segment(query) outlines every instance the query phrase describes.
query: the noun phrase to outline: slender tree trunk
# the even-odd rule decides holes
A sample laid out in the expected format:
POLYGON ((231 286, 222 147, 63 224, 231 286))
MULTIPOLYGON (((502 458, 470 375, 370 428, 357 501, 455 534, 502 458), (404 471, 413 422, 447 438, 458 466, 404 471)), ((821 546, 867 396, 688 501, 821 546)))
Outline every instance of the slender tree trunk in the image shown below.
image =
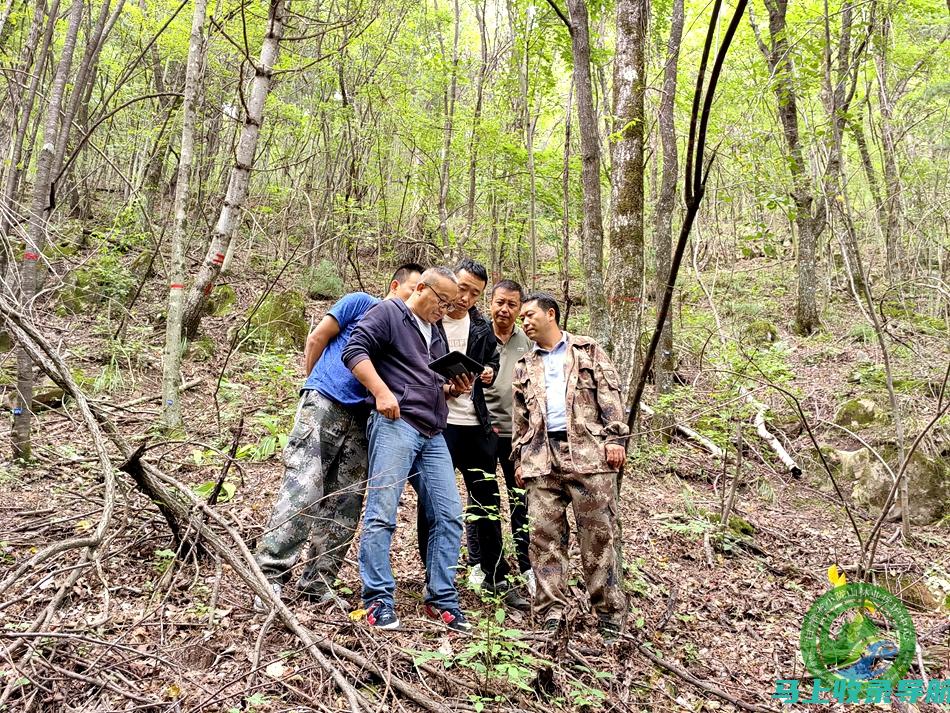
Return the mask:
MULTIPOLYGON (((658 114, 658 126, 662 149, 662 172, 656 206, 654 243, 656 258, 656 302, 658 307, 664 293, 669 276, 672 253, 672 217, 675 209, 678 172, 678 156, 675 127, 675 102, 678 62, 684 22, 684 0, 674 0, 669 38, 667 48, 663 85, 658 114)), ((654 368, 654 381, 658 395, 668 394, 672 391, 674 363, 673 352, 672 314, 668 313, 663 325, 654 368)), ((667 419, 660 427, 664 429, 672 428, 672 419, 667 419)))
MULTIPOLYGON (((20 268, 21 302, 26 313, 31 313, 37 287, 38 262, 47 240, 50 189, 52 177, 51 172, 64 92, 70 71, 84 6, 84 0, 73 0, 59 62, 49 93, 42 147, 38 155, 27 241, 20 268)), ((14 458, 31 460, 31 430, 34 380, 33 373, 33 361, 22 344, 17 351, 17 405, 14 410, 13 428, 11 436, 14 458)), ((49 21, 51 25, 56 23, 55 14, 51 14, 49 21)), ((61 130, 68 133, 69 126, 63 126, 61 130)))
POLYGON ((565 111, 565 123, 562 180, 562 209, 563 213, 562 228, 562 285, 564 308, 564 321, 562 326, 566 331, 571 302, 570 289, 570 158, 571 150, 571 126, 574 83, 572 78, 567 95, 565 111))
POLYGON ((531 256, 531 268, 530 283, 532 290, 536 289, 538 277, 537 236, 537 179, 534 154, 535 131, 537 118, 529 115, 526 118, 526 138, 527 166, 529 178, 529 196, 528 233, 531 256))
POLYGON ((887 52, 890 30, 890 18, 884 17, 881 21, 880 35, 877 43, 879 50, 876 57, 880 121, 881 147, 885 194, 885 217, 884 230, 888 269, 893 279, 898 279, 902 271, 900 240, 900 228, 902 212, 901 189, 896 157, 896 141, 893 128, 893 105, 888 88, 887 79, 888 71, 887 52))
MULTIPOLYGON (((766 47, 759 34, 757 26, 753 23, 756 39, 772 73, 779 117, 788 151, 788 164, 792 180, 791 196, 796 207, 796 225, 798 229, 798 290, 795 317, 796 332, 804 335, 811 334, 820 326, 817 302, 817 242, 825 223, 825 205, 820 201, 816 206, 804 158, 798 126, 797 97, 793 80, 794 68, 786 32, 787 0, 765 0, 769 15, 770 47, 766 47)), ((750 5, 750 21, 752 16, 750 5)))
POLYGON ((191 175, 194 156, 194 132, 196 120, 195 103, 203 65, 203 29, 206 12, 206 0, 195 0, 187 61, 182 112, 182 130, 177 180, 175 186, 174 211, 174 224, 171 239, 171 253, 169 269, 169 287, 162 383, 163 425, 168 431, 181 431, 183 422, 179 394, 181 382, 181 363, 182 303, 185 275, 184 258, 191 175))
POLYGON ((843 229, 842 249, 849 280, 853 283, 859 294, 863 291, 865 279, 859 268, 858 246, 856 232, 850 211, 846 210, 844 197, 845 183, 843 149, 843 141, 846 117, 848 113, 852 96, 848 90, 858 70, 857 62, 851 63, 851 36, 853 5, 847 1, 842 5, 840 13, 841 27, 838 44, 836 72, 832 70, 832 48, 829 13, 826 0, 825 26, 824 99, 831 130, 828 137, 828 157, 824 184, 826 205, 837 206, 843 229))
POLYGON ((22 75, 32 74, 30 85, 17 114, 15 103, 10 125, 16 127, 16 132, 11 137, 11 143, 7 152, 7 169, 4 177, 3 192, 0 196, 0 235, 4 241, 0 263, 0 275, 5 273, 6 261, 11 258, 10 252, 15 241, 10 241, 8 236, 20 212, 17 208, 20 176, 28 162, 23 160, 23 149, 30 124, 30 120, 39 85, 44 75, 60 0, 53 0, 47 24, 43 24, 45 2, 37 2, 29 35, 23 50, 20 68, 22 75), (44 27, 42 43, 34 61, 33 51, 44 27))
MULTIPOLYGON (((105 42, 120 14, 126 0, 119 0, 113 12, 109 14, 111 0, 103 0, 95 28, 88 38, 85 51, 74 81, 63 121, 64 125, 71 127, 81 102, 86 95, 88 85, 94 76, 99 57, 105 42)), ((58 138, 53 165, 54 181, 62 169, 64 163, 69 131, 62 131, 58 138)))
POLYGON ((6 25, 12 10, 13 0, 5 0, 3 4, 3 9, 0 13, 0 51, 3 47, 2 40, 5 36, 4 32, 6 27, 6 25))
POLYGON ((609 280, 610 340, 607 345, 620 374, 623 390, 626 394, 637 372, 644 259, 644 153, 645 47, 647 35, 648 6, 646 0, 618 0, 616 7, 617 38, 613 82, 613 115, 611 163, 612 181, 609 280))
POLYGON ((280 41, 283 31, 286 8, 284 0, 271 0, 266 32, 247 103, 247 112, 237 148, 236 159, 231 171, 227 190, 205 259, 185 302, 182 321, 184 334, 190 338, 197 334, 207 299, 219 274, 230 241, 248 195, 250 176, 263 117, 264 105, 270 88, 273 71, 278 55, 280 41))
MULTIPOLYGON (((23 79, 7 83, 9 88, 0 115, 0 137, 4 137, 4 161, 0 162, 0 176, 3 180, 1 185, 6 187, 10 174, 16 171, 17 167, 13 160, 13 153, 18 143, 22 146, 22 136, 17 139, 20 117, 32 110, 32 102, 23 105, 23 79), (9 144, 5 141, 9 136, 9 144)), ((31 88, 38 82, 42 72, 29 72, 34 60, 34 52, 39 41, 41 31, 50 27, 43 23, 46 6, 45 0, 38 0, 34 6, 33 16, 28 35, 20 49, 20 56, 15 68, 18 76, 24 78, 31 76, 31 88)), ((4 217, 0 215, 0 227, 4 226, 4 217)), ((2 198, 8 198, 5 191, 2 198)), ((35 95, 35 89, 31 92, 35 95)), ((5 230, 1 231, 5 235, 5 230)))
POLYGON ((476 82, 476 93, 473 113, 470 145, 468 175, 468 196, 464 237, 466 243, 471 239, 474 221, 476 197, 476 174, 480 119, 483 107, 484 87, 488 71, 488 56, 487 33, 485 13, 486 0, 475 0, 475 11, 479 29, 480 45, 480 64, 476 82))
POLYGON ((440 179, 438 208, 439 214, 439 230, 442 241, 442 247, 443 251, 450 249, 447 221, 448 221, 448 198, 450 178, 451 146, 457 90, 459 56, 460 14, 459 0, 454 0, 454 34, 449 83, 444 96, 444 112, 445 120, 443 132, 443 142, 440 159, 440 179))
POLYGON ((586 0, 568 0, 573 62, 573 74, 576 92, 582 168, 583 220, 581 255, 586 281, 586 294, 591 336, 605 343, 608 338, 607 302, 605 297, 603 267, 603 225, 600 174, 601 162, 597 119, 594 107, 590 58, 590 42, 588 14, 586 0))

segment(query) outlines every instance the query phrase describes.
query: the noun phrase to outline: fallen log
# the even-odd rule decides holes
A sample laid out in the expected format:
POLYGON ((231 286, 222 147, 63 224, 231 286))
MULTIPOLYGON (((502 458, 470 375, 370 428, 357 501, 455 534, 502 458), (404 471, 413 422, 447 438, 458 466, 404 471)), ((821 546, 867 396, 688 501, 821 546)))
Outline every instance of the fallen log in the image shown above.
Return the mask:
MULTIPOLYGON (((721 459, 726 457, 726 452, 711 440, 694 430, 682 424, 674 423, 673 428, 676 432, 697 443, 707 450, 712 456, 721 459)), ((652 408, 642 402, 639 409, 646 415, 650 417, 654 416, 655 412, 652 408)))
POLYGON ((770 446, 793 477, 798 478, 802 475, 802 469, 788 453, 777 437, 768 430, 765 420, 766 405, 758 401, 745 386, 739 385, 739 392, 746 400, 751 405, 757 410, 754 419, 757 434, 770 446))

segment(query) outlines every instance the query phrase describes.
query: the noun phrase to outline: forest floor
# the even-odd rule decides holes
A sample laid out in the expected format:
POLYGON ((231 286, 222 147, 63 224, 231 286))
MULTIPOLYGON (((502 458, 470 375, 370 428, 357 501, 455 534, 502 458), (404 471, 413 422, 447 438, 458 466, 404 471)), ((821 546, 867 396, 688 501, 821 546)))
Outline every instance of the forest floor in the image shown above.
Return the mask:
MULTIPOLYGON (((674 311, 681 389, 658 406, 733 453, 741 423, 742 458, 724 463, 696 443, 678 436, 668 445, 652 430, 643 436, 623 479, 620 509, 631 606, 628 637, 606 649, 584 610, 581 584, 570 633, 551 643, 522 614, 497 615, 496 605, 465 589, 462 602, 479 624, 472 635, 451 635, 421 617, 423 572, 416 553, 413 496, 407 490, 393 549, 402 632, 371 633, 357 617, 359 581, 353 548, 340 577, 340 601, 320 607, 287 595, 289 606, 306 628, 359 654, 451 710, 739 710, 737 700, 758 710, 807 709, 770 700, 778 679, 803 679, 802 690, 812 690, 798 647, 805 612, 829 587, 828 566, 836 565, 853 577, 862 549, 807 433, 787 398, 759 381, 773 381, 797 397, 818 442, 840 449, 859 448, 857 437, 831 425, 838 407, 857 396, 876 402, 883 414, 857 435, 878 447, 894 440, 877 340, 846 291, 830 289, 822 332, 804 339, 788 331, 794 298, 789 263, 750 259, 702 277, 718 308, 722 332, 696 279, 686 275, 674 311), (794 478, 755 434, 750 411, 737 392, 738 374, 768 410, 768 423, 805 471, 794 478), (721 535, 714 517, 738 472, 734 528, 721 535), (647 658, 643 649, 727 695, 719 696, 647 658)), ((251 609, 252 592, 238 574, 217 558, 177 560, 163 517, 122 473, 115 513, 93 569, 61 593, 58 609, 39 630, 31 626, 74 569, 79 551, 66 551, 24 574, 2 593, 0 640, 19 647, 0 664, 0 710, 79 711, 138 710, 199 711, 347 711, 346 700, 293 634, 251 609)), ((146 284, 119 339, 112 339, 121 310, 101 305, 70 314, 52 305, 37 321, 92 399, 108 409, 119 430, 133 443, 149 440, 147 459, 195 488, 217 479, 237 421, 244 417, 239 456, 227 479, 235 485, 233 497, 215 507, 252 548, 266 521, 283 474, 278 451, 293 419, 301 367, 298 353, 229 353, 229 336, 262 291, 266 276, 250 271, 227 278, 239 299, 231 314, 204 319, 205 341, 194 344, 184 363, 184 382, 200 382, 183 394, 187 442, 168 440, 156 432, 164 325, 160 280, 146 284)), ((46 546, 93 531, 102 515, 103 490, 100 466, 74 409, 67 404, 41 412, 35 431, 35 464, 0 463, 0 579, 46 546)), ((875 558, 876 582, 894 584, 911 611, 929 679, 950 680, 950 516, 931 525, 912 527, 913 543, 901 543, 898 523, 887 522, 875 558)), ((924 295, 881 301, 908 445, 937 411, 939 387, 950 359, 947 323, 924 295)), ((379 710, 421 710, 379 677, 339 658, 333 662, 379 710)), ((947 463, 950 425, 945 417, 919 446, 934 459, 947 463)), ((840 483, 864 538, 877 517, 851 501, 851 482, 840 483)), ((0 358, 7 400, 15 364, 11 352, 0 358)), ((329 302, 307 302, 311 324, 321 317, 329 302)), ((922 701, 899 710, 938 710, 922 701)), ((918 662, 905 677, 921 678, 918 662)))

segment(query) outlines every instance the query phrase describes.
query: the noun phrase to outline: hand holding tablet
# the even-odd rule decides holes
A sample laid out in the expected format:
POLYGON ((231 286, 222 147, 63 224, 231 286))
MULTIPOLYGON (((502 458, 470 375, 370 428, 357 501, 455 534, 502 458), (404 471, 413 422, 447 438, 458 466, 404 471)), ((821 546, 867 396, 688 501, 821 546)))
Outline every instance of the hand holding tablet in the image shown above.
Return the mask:
POLYGON ((479 376, 484 370, 484 366, 466 355, 458 351, 452 351, 447 354, 433 361, 428 364, 429 368, 442 376, 447 380, 451 380, 454 377, 469 374, 475 377, 479 376))

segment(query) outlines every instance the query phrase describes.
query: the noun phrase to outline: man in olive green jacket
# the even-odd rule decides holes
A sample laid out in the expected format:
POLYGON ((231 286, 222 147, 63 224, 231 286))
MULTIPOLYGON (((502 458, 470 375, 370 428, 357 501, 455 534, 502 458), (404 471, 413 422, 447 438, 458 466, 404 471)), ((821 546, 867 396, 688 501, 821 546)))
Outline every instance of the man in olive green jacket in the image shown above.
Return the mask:
POLYGON ((617 637, 625 608, 615 544, 617 508, 616 475, 625 458, 626 424, 618 374, 601 347, 592 339, 563 332, 558 326, 559 308, 554 298, 542 292, 527 296, 520 312, 526 335, 537 343, 516 365, 513 380, 514 414, 511 458, 518 464, 516 475, 526 488, 531 528, 530 556, 537 581, 535 609, 547 629, 556 629, 567 607, 568 537, 567 505, 573 506, 587 589, 605 639, 617 637))

